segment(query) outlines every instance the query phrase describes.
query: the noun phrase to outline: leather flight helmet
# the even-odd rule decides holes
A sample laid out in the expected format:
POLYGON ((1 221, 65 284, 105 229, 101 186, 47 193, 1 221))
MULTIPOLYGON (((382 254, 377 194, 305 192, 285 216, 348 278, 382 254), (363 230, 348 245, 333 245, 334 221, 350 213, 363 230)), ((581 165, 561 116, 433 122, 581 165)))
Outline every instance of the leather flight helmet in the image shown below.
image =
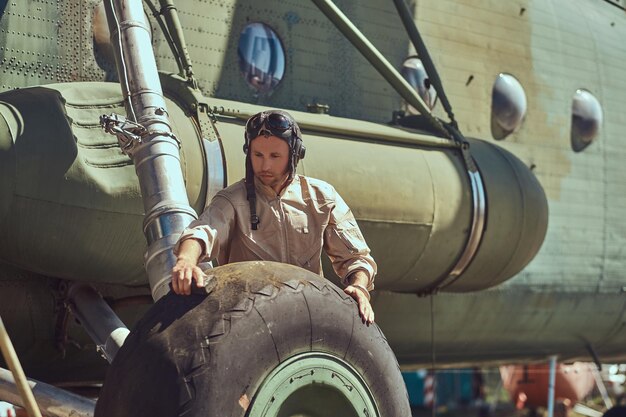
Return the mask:
POLYGON ((245 180, 248 200, 250 205, 251 219, 251 224, 252 230, 257 230, 260 221, 256 211, 256 195, 254 183, 254 175, 252 167, 251 156, 249 152, 251 142, 260 136, 268 137, 273 136, 277 137, 287 142, 290 150, 289 167, 289 181, 291 181, 295 175, 296 168, 299 161, 304 158, 306 150, 305 146, 303 145, 301 132, 298 125, 290 114, 282 110, 267 110, 251 116, 246 123, 243 150, 246 155, 246 176, 245 180))

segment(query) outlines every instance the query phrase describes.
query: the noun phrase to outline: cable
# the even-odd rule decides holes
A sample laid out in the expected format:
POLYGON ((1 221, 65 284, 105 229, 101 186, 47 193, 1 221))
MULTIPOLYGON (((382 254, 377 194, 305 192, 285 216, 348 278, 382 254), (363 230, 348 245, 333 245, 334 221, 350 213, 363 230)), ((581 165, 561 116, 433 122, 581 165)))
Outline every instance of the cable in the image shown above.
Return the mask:
POLYGON ((127 75, 127 69, 124 54, 122 39, 121 27, 116 13, 114 3, 113 5, 113 0, 109 0, 111 11, 116 25, 120 60, 120 64, 123 74, 118 74, 123 81, 124 85, 124 100, 127 101, 128 105, 129 112, 131 113, 132 121, 137 122, 137 118, 130 97, 130 86, 128 82, 127 75))
POLYGON ((173 38, 170 32, 163 21, 162 15, 156 8, 153 3, 149 0, 144 0, 144 3, 147 4, 160 27, 165 39, 168 44, 176 62, 181 76, 185 76, 185 71, 184 66, 180 52, 177 49, 174 43, 173 38))

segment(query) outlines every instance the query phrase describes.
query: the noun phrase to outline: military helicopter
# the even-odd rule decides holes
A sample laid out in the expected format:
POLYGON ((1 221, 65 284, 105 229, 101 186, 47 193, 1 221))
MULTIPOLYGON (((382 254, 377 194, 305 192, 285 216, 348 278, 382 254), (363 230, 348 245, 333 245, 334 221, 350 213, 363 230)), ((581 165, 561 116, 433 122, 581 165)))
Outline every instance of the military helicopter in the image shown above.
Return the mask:
MULTIPOLYGON (((27 376, 52 384, 45 400, 57 402, 44 410, 50 415, 93 412, 93 404, 56 389, 100 384, 108 367, 96 414, 321 415, 405 415, 408 407, 394 357, 403 366, 545 360, 546 356, 603 361, 624 359, 626 305, 621 244, 626 237, 620 214, 623 207, 619 138, 624 98, 624 5, 617 1, 488 2, 419 1, 408 8, 404 2, 365 1, 309 2, 233 0, 137 1, 62 0, 0 3, 2 90, 0 94, 0 271, 3 303, 0 312, 27 376), (172 248, 178 234, 219 189, 243 177, 242 128, 247 117, 268 107, 288 109, 302 126, 308 151, 299 172, 332 182, 351 207, 380 267, 373 299, 379 327, 360 327, 352 303, 333 285, 284 265, 259 263, 214 267, 215 286, 188 299, 166 295, 172 248), (112 364, 98 357, 97 348, 112 364)), ((8 388, 0 390, 0 399, 17 401, 8 388)), ((326 277, 334 279, 325 260, 326 277)))

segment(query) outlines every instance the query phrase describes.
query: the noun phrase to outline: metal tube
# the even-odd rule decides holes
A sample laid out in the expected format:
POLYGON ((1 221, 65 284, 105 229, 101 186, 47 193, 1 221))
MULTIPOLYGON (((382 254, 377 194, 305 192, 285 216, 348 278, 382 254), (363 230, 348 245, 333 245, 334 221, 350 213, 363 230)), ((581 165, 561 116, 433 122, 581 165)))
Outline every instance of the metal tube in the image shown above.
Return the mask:
POLYGON ((557 363, 557 357, 558 356, 554 355, 549 357, 550 363, 549 379, 548 390, 548 403, 547 405, 548 417, 553 417, 554 415, 555 388, 555 383, 557 363))
MULTIPOLYGON (((50 417, 93 417, 95 408, 95 401, 47 384, 33 380, 28 380, 27 384, 32 391, 40 408, 43 415, 50 417)), ((0 368, 0 400, 13 404, 20 407, 26 407, 19 393, 14 379, 10 371, 0 368)))
POLYGON ((106 0, 105 4, 112 42, 116 52, 116 62, 124 97, 127 98, 126 107, 129 117, 145 128, 140 141, 135 142, 129 152, 133 160, 139 180, 145 211, 144 230, 148 244, 146 256, 146 268, 153 298, 157 300, 169 292, 170 273, 176 261, 172 250, 181 232, 197 215, 189 205, 181 168, 178 141, 173 135, 160 83, 147 25, 141 0, 106 0))
POLYGON ((444 108, 449 116, 452 123, 456 124, 451 106, 444 91, 440 78, 421 36, 409 9, 404 0, 394 0, 394 3, 405 28, 417 53, 423 64, 432 84, 435 88, 444 108))
POLYGON ((96 345, 99 352, 101 352, 110 364, 130 332, 109 306, 102 298, 98 292, 90 286, 85 284, 75 284, 68 290, 68 296, 70 307, 72 312, 78 319, 96 345))
MULTIPOLYGON (((442 148, 461 148, 456 142, 431 135, 414 133, 400 128, 369 122, 350 120, 341 118, 325 115, 321 118, 317 115, 302 113, 296 115, 299 127, 303 130, 319 133, 346 136, 355 139, 375 140, 380 142, 442 148)), ((222 106, 216 113, 220 115, 239 119, 243 121, 262 110, 256 106, 243 104, 237 108, 229 108, 222 106)), ((213 98, 211 102, 222 103, 222 101, 213 98)))
POLYGON ((487 203, 484 182, 480 173, 478 170, 473 172, 469 170, 467 171, 472 193, 472 221, 470 227, 470 232, 464 249, 457 261, 455 265, 448 274, 433 284, 430 291, 432 291, 444 288, 452 284, 460 277, 470 264, 476 255, 484 234, 484 228, 486 220, 487 203))
POLYGON ((9 373, 9 377, 11 377, 11 371, 18 383, 12 384, 17 387, 18 397, 26 409, 30 417, 41 417, 40 411, 35 401, 31 388, 28 384, 23 370, 11 341, 4 325, 2 318, 0 316, 0 349, 5 360, 11 370, 9 373))
POLYGON ((168 31, 172 37, 177 49, 185 71, 185 75, 189 81, 193 84, 194 88, 197 88, 192 67, 191 59, 186 44, 176 7, 173 0, 160 0, 161 9, 160 13, 164 16, 166 23, 168 27, 168 31))
POLYGON ((401 75, 384 57, 374 46, 335 5, 331 0, 312 0, 317 6, 327 17, 344 35, 374 67, 388 82, 398 93, 400 96, 427 118, 432 126, 445 137, 450 137, 449 133, 443 126, 440 121, 433 116, 424 102, 416 92, 410 85, 401 75))
POLYGON ((165 23, 162 18, 160 11, 158 11, 154 5, 151 0, 143 0, 148 7, 152 13, 160 28, 176 62, 179 71, 179 75, 184 78, 185 74, 185 68, 182 62, 182 58, 177 50, 171 35, 165 23))
POLYGON ((589 368, 592 373, 594 380, 603 400, 606 410, 611 409, 613 406, 612 400, 608 394, 606 387, 602 379, 600 372, 597 367, 590 365, 589 364, 589 368))

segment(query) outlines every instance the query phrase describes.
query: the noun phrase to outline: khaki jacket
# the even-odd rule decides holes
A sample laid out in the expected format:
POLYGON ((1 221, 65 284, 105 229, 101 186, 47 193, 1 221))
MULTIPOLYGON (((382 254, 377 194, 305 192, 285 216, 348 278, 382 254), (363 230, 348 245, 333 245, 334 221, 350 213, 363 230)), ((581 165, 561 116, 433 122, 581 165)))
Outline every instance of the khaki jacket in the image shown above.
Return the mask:
POLYGON ((199 219, 191 223, 181 236, 174 250, 177 255, 181 241, 194 238, 201 242, 204 249, 200 261, 216 259, 220 265, 240 261, 263 260, 292 264, 322 275, 321 252, 323 247, 332 262, 333 268, 344 284, 347 277, 357 270, 364 270, 369 278, 368 289, 372 289, 377 266, 350 209, 332 186, 323 181, 298 175, 278 196, 271 187, 255 181, 257 196, 257 211, 260 221, 257 230, 251 230, 249 206, 244 179, 217 193, 199 219))

